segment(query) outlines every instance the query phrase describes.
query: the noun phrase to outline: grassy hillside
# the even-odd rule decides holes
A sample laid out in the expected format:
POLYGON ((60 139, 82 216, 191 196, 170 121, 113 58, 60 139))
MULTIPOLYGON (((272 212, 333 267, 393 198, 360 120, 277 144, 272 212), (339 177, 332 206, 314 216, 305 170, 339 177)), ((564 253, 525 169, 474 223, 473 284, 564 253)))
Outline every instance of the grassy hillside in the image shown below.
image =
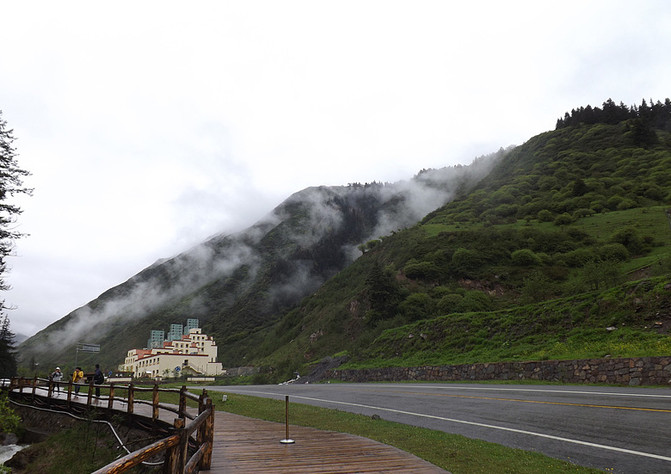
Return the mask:
POLYGON ((412 366, 474 363, 488 361, 582 359, 583 358, 657 356, 671 354, 671 338, 668 333, 671 326, 671 279, 663 277, 632 282, 601 292, 594 292, 491 312, 454 313, 385 331, 371 346, 362 349, 357 361, 350 363, 349 367, 366 366, 412 366))
POLYGON ((632 120, 611 124, 581 124, 542 134, 511 151, 476 188, 426 216, 418 225, 383 238, 350 266, 338 274, 273 327, 266 329, 248 355, 273 375, 302 368, 324 356, 347 353, 351 358, 348 366, 410 365, 528 359, 655 355, 671 353, 671 133, 655 128, 655 137, 641 146, 632 132, 632 120))
POLYGON ((264 343, 263 331, 353 260, 358 246, 375 236, 416 223, 429 211, 448 201, 456 188, 467 189, 489 170, 497 158, 497 154, 477 160, 472 166, 425 171, 408 182, 353 184, 346 186, 308 188, 294 194, 255 225, 237 234, 221 234, 175 257, 159 261, 62 318, 21 344, 19 352, 23 368, 63 366, 70 371, 76 362, 87 368, 98 362, 108 370, 122 363, 128 349, 146 347, 151 329, 167 330, 171 323, 184 324, 187 318, 198 318, 204 331, 216 339, 219 349, 219 360, 228 367, 249 364, 248 350, 264 343), (80 342, 101 344, 101 351, 94 355, 76 352, 75 345, 80 342))

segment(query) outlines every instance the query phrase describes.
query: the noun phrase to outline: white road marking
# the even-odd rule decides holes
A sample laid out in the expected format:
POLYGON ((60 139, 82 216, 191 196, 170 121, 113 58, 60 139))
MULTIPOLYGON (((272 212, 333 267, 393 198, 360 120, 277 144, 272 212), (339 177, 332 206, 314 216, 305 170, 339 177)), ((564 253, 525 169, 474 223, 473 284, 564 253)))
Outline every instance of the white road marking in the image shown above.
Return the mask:
MULTIPOLYGON (((600 395, 609 396, 637 397, 658 398, 667 398, 671 399, 671 395, 657 394, 627 393, 572 390, 535 389, 517 388, 479 387, 451 386, 435 385, 413 385, 412 388, 430 388, 444 390, 470 390, 493 391, 511 391, 545 393, 574 394, 600 395)), ((404 387, 402 384, 398 387, 404 387)))
MULTIPOLYGON (((437 416, 394 409, 347 402, 328 400, 296 395, 290 395, 290 397, 327 403, 357 407, 389 412, 450 422, 522 434, 580 445, 623 453, 651 458, 671 462, 671 457, 611 446, 584 441, 524 430, 494 425, 437 416)), ((285 396, 286 394, 248 390, 235 391, 238 393, 252 393, 277 396, 285 396)))

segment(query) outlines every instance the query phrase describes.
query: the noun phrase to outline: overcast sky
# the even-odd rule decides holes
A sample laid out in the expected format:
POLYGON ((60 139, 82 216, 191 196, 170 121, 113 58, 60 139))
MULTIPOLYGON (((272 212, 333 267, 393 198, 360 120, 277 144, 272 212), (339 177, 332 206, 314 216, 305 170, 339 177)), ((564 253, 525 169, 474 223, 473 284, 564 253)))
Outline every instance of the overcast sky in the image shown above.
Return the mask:
POLYGON ((156 261, 176 254, 219 232, 234 232, 253 224, 292 193, 308 186, 408 179, 420 169, 470 163, 473 159, 554 128, 556 119, 575 106, 600 105, 608 98, 630 105, 671 96, 671 3, 664 1, 374 1, 103 2, 1 1, 0 110, 16 138, 19 165, 33 174, 25 183, 35 189, 32 197, 15 200, 23 209, 16 229, 29 235, 17 243, 7 280, 14 288, 4 294, 14 332, 31 335, 156 261))

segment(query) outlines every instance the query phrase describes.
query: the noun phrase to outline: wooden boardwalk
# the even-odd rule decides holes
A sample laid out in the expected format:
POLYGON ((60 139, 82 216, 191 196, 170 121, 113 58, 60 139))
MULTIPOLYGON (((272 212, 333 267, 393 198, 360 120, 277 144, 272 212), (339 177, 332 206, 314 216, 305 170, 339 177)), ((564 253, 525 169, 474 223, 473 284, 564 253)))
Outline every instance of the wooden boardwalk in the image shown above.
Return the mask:
MULTIPOLYGON (((211 470, 200 473, 293 473, 402 473, 435 474, 448 472, 413 455, 396 448, 365 438, 348 434, 291 425, 289 435, 296 442, 292 444, 279 443, 286 435, 284 424, 260 420, 224 412, 218 410, 215 415, 213 452, 211 470)), ((151 407, 138 404, 134 412, 151 418, 151 407)), ((158 416, 169 424, 174 420, 175 414, 161 409, 158 416)), ((126 403, 115 399, 113 409, 124 412, 127 408, 126 403)), ((72 404, 85 404, 88 397, 84 395, 72 400, 72 404)), ((53 399, 66 400, 66 393, 52 393, 53 399)), ((96 406, 108 407, 108 400, 104 397, 96 406)), ((46 390, 38 388, 38 395, 46 395, 46 390)))
POLYGON ((290 438, 294 440, 295 444, 283 444, 279 441, 285 438, 285 424, 269 422, 218 411, 215 416, 214 450, 211 470, 200 472, 225 473, 418 473, 434 474, 447 472, 413 455, 393 447, 358 436, 297 426, 290 426, 290 438))

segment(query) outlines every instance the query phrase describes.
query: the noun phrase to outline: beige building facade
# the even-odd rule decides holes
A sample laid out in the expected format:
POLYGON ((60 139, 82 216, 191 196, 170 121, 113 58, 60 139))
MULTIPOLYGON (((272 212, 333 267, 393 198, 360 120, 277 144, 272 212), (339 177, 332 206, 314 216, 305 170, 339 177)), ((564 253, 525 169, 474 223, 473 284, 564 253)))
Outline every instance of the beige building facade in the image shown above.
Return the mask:
POLYGON ((132 349, 128 351, 124 364, 119 368, 125 372, 131 372, 134 377, 153 377, 174 378, 183 375, 214 376, 223 374, 223 368, 221 363, 217 362, 217 347, 213 338, 202 333, 201 328, 193 328, 178 340, 164 341, 163 346, 149 349, 132 349))

